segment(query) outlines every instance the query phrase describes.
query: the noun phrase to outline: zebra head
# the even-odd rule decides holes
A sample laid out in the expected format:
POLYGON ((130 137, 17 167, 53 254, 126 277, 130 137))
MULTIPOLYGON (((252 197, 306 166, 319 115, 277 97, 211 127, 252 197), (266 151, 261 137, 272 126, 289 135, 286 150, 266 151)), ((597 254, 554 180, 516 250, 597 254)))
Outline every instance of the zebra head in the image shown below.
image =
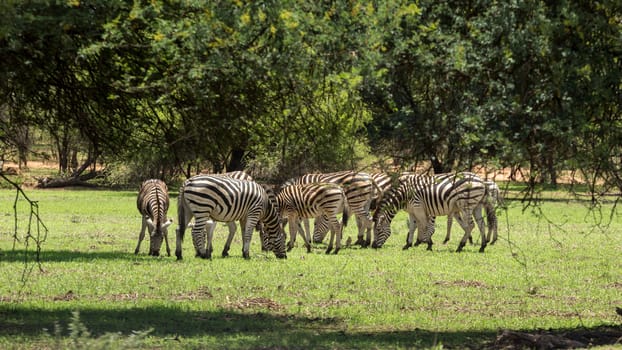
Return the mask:
POLYGON ((149 255, 155 256, 159 256, 159 252, 164 238, 167 234, 167 229, 171 224, 173 220, 169 219, 164 223, 154 223, 151 218, 147 218, 146 221, 148 230, 150 237, 150 244, 149 255))
POLYGON ((277 234, 272 240, 268 240, 270 245, 269 250, 272 250, 276 257, 281 259, 282 258, 287 258, 286 253, 286 245, 285 241, 286 239, 286 235, 281 225, 277 225, 277 234))
POLYGON ((374 239, 372 244, 372 248, 381 248, 391 234, 391 221, 388 216, 384 213, 377 213, 374 218, 375 223, 374 230, 374 239))

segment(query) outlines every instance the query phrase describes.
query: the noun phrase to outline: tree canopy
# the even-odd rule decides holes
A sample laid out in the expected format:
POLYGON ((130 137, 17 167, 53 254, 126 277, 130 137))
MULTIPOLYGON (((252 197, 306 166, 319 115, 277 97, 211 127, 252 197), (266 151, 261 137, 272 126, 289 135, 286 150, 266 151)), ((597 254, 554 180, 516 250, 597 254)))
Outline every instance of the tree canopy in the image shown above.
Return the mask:
POLYGON ((5 149, 22 145, 21 153, 27 152, 28 130, 36 127, 50 135, 56 146, 62 172, 79 173, 95 163, 124 162, 140 177, 190 176, 204 166, 216 171, 253 167, 275 181, 308 171, 356 168, 371 153, 382 167, 388 158, 403 166, 429 161, 437 172, 470 169, 476 166, 528 168, 530 182, 557 182, 561 170, 575 171, 592 185, 605 184, 603 191, 622 190, 621 162, 622 6, 618 1, 581 2, 525 0, 500 2, 488 0, 464 2, 410 1, 171 1, 72 0, 68 1, 7 1, 0 5, 0 137, 5 149), (74 164, 78 151, 84 164, 74 164))

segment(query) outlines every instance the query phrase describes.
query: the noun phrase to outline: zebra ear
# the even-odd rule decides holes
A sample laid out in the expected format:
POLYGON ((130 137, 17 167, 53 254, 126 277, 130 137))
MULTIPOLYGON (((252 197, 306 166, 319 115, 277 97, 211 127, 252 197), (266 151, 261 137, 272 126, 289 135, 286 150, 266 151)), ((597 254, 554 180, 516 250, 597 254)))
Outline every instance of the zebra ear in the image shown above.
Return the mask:
POLYGON ((162 229, 166 229, 167 228, 171 225, 173 221, 172 219, 168 219, 162 226, 162 229))
POLYGON ((155 229, 155 225, 152 220, 151 218, 147 218, 146 222, 148 226, 149 232, 151 232, 155 229))

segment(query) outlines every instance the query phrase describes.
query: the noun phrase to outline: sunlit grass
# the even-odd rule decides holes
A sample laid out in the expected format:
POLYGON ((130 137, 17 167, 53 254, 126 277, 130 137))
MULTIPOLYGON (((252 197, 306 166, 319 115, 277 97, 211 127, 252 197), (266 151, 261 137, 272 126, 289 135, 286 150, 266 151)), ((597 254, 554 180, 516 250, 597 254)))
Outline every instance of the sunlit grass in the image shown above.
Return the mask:
MULTIPOLYGON (((404 251, 406 216, 399 213, 393 224, 394 233, 381 250, 345 248, 337 255, 324 255, 324 245, 317 245, 310 255, 300 245, 290 252, 287 260, 276 259, 272 253, 262 253, 255 233, 249 261, 242 259, 239 231, 228 258, 219 257, 227 231, 223 225, 218 225, 213 261, 194 258, 189 235, 184 243, 184 260, 176 261, 174 257, 147 257, 145 242, 140 255, 133 255, 140 225, 135 192, 69 190, 29 191, 28 195, 39 202, 40 214, 49 231, 42 253, 42 272, 35 266, 23 281, 24 270, 33 266, 24 263, 23 240, 13 249, 12 219, 14 192, 3 189, 0 193, 0 215, 5 218, 0 229, 0 347, 38 348, 53 341, 49 337, 56 322, 65 327, 71 320, 73 311, 80 311, 80 320, 96 337, 111 332, 129 333, 153 329, 143 341, 146 348, 259 348, 264 347, 307 348, 399 348, 470 344, 476 346, 493 341, 499 329, 527 330, 576 328, 620 324, 614 307, 622 305, 622 245, 620 215, 616 212, 608 225, 595 226, 594 217, 609 216, 610 207, 604 206, 601 213, 589 212, 585 203, 563 200, 545 200, 537 211, 525 210, 518 201, 508 201, 508 210, 499 212, 499 242, 481 254, 476 246, 466 246, 464 253, 454 253, 463 231, 456 227, 451 242, 441 245, 447 220, 438 218, 434 249, 431 253, 421 246, 404 251)), ((24 201, 19 201, 20 232, 24 232, 27 213, 24 201)), ((347 227, 345 237, 356 235, 354 224, 347 227)), ((176 200, 173 196, 169 216, 175 218, 176 200)), ((170 233, 171 247, 174 251, 174 227, 170 233)))

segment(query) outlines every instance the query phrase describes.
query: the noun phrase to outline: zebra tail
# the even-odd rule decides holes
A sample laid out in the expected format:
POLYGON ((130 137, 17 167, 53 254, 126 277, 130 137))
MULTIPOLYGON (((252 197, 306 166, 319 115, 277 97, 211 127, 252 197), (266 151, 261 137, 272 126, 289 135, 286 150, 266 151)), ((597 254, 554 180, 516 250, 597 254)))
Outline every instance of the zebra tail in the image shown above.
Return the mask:
POLYGON ((347 226, 348 221, 350 214, 350 208, 347 200, 344 194, 344 203, 342 219, 342 226, 345 227, 347 226))
POLYGON ((186 227, 187 223, 185 222, 186 214, 185 216, 186 206, 184 198, 184 189, 182 186, 179 191, 178 202, 178 212, 177 210, 179 227, 178 232, 179 237, 183 242, 186 227))

